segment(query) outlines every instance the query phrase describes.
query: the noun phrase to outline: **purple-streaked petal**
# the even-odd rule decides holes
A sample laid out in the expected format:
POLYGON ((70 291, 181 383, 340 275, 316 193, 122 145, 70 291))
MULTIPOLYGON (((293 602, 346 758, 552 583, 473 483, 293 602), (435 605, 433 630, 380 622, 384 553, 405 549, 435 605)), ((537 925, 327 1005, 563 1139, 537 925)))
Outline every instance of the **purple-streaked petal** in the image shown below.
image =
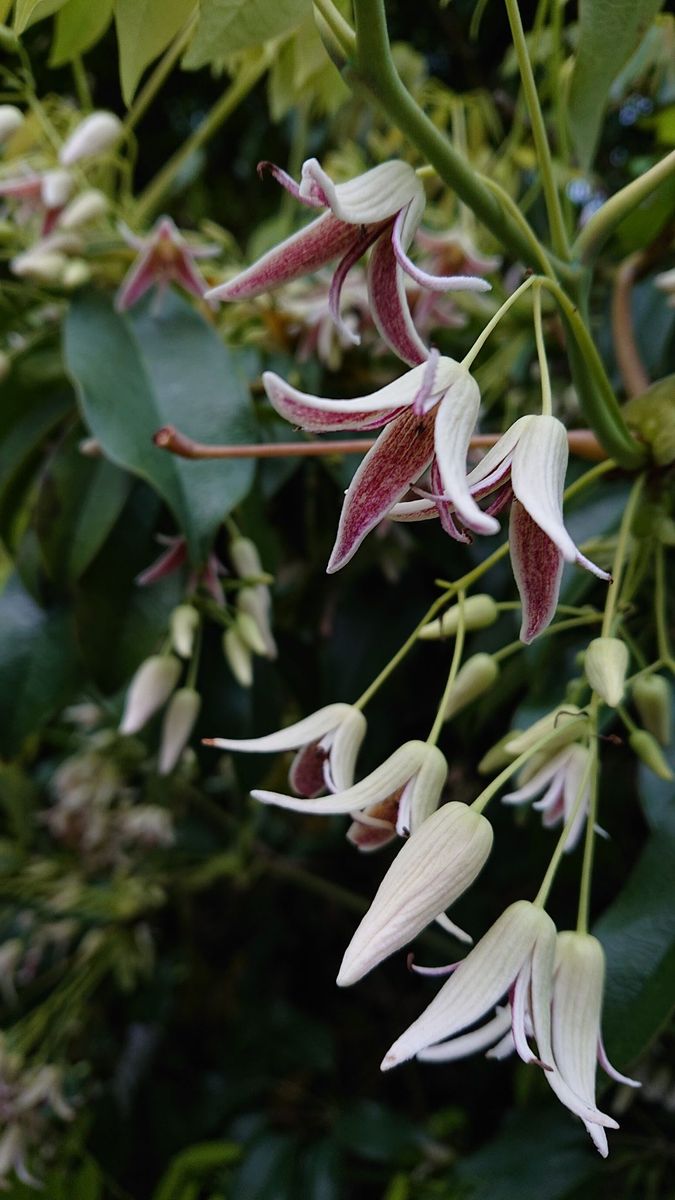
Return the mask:
POLYGON ((338 727, 347 714, 353 711, 350 705, 342 703, 335 703, 318 710, 307 717, 283 729, 261 737, 246 739, 233 739, 221 738, 205 739, 206 743, 217 748, 239 752, 274 753, 298 748, 311 742, 319 740, 338 727))
POLYGON ((263 255, 259 260, 230 280, 212 289, 206 294, 206 298, 233 301, 253 298, 267 291, 273 290, 302 276, 316 271, 338 257, 343 256, 354 243, 360 240, 361 234, 359 227, 347 224, 334 216, 331 212, 327 212, 263 255))
POLYGON ((328 752, 326 747, 321 740, 313 741, 299 749, 294 758, 289 771, 289 783, 294 792, 299 796, 307 798, 316 798, 328 789, 325 781, 324 767, 328 752))
POLYGON ((433 497, 443 530, 455 540, 465 544, 471 543, 472 538, 466 531, 459 528, 452 517, 453 510, 452 505, 441 496, 443 485, 436 456, 432 462, 431 475, 431 483, 432 491, 438 494, 433 497))
POLYGON ((330 408, 330 400, 320 400, 321 408, 317 403, 317 398, 301 392, 293 388, 273 372, 264 372, 263 383, 267 395, 274 409, 289 422, 310 432, 332 432, 342 430, 368 431, 378 429, 390 422, 402 412, 402 408, 386 408, 382 411, 359 409, 359 400, 350 402, 354 407, 347 411, 345 401, 342 408, 330 408))
POLYGON ((410 311, 404 284, 404 277, 395 257, 390 235, 385 231, 376 242, 370 254, 367 278, 372 317, 378 331, 391 350, 404 362, 413 365, 426 361, 428 350, 415 328, 410 311))
POLYGON ((174 280, 188 292, 200 299, 204 296, 207 289, 207 282, 194 264, 192 251, 185 247, 180 247, 173 265, 172 274, 174 280))
POLYGON ((511 508, 509 537, 511 564, 521 600, 523 617, 520 633, 520 640, 528 644, 546 628, 554 616, 558 600, 563 567, 563 556, 553 542, 532 519, 519 500, 514 500, 511 508))
POLYGON ((359 237, 352 244, 339 262, 332 279, 329 291, 329 310, 334 323, 346 342, 356 345, 360 344, 360 338, 342 319, 340 313, 341 292, 348 273, 380 234, 380 226, 373 227, 363 227, 359 237))
POLYGON ((484 279, 478 276, 461 275, 439 276, 431 274, 414 264, 405 251, 402 239, 402 234, 406 220, 406 214, 403 210, 397 216, 392 233, 392 245, 398 263, 404 272, 420 286, 428 290, 441 292, 456 291, 464 291, 483 292, 491 290, 491 285, 484 279))
POLYGON ((183 565, 187 558, 187 543, 183 537, 177 537, 171 541, 166 551, 161 554, 156 560, 135 577, 135 583, 139 586, 147 586, 155 583, 172 573, 183 565))
POLYGON ((363 853, 368 853, 376 851, 389 844, 397 838, 395 826, 384 822, 377 826, 370 825, 360 820, 355 819, 350 826, 345 836, 350 843, 363 853))
POLYGON ((158 277, 154 243, 148 243, 131 266, 124 279, 117 293, 115 300, 115 309, 119 312, 125 312, 138 302, 145 293, 157 283, 158 277))
POLYGON ((469 529, 482 534, 492 534, 499 530, 498 522, 479 508, 469 491, 466 474, 466 462, 470 441, 477 420, 480 404, 480 392, 477 384, 468 371, 464 371, 449 389, 437 409, 435 424, 435 451, 444 494, 453 504, 458 516, 469 529))
POLYGON ((344 501, 335 544, 327 568, 327 573, 334 573, 349 561, 367 535, 405 494, 408 489, 429 465, 433 454, 434 422, 432 413, 421 419, 408 409, 386 427, 360 464, 352 480, 344 501))
POLYGON ((0 181, 0 196, 41 202, 42 190, 42 176, 38 174, 19 176, 0 181))
POLYGON ((403 501, 396 504, 388 514, 388 519, 400 522, 413 522, 438 518, 439 514, 437 506, 434 502, 427 499, 421 499, 410 501, 403 501))
POLYGON ((307 189, 303 193, 299 184, 284 170, 270 161, 265 160, 257 163, 257 173, 261 178, 265 172, 269 172, 280 185, 298 201, 311 207, 327 207, 327 197, 310 194, 307 189))

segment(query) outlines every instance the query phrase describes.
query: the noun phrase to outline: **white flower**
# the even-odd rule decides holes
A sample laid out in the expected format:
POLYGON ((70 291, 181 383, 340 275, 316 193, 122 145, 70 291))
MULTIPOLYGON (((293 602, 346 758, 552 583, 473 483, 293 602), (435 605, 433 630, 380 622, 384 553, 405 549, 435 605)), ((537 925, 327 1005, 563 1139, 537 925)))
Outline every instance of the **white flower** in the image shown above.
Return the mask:
POLYGON ((186 745, 198 716, 202 698, 194 688, 184 687, 174 693, 168 705, 163 720, 157 772, 161 775, 169 774, 173 769, 186 745))
POLYGON ((542 797, 533 804, 533 808, 541 812, 543 827, 550 828, 567 821, 578 802, 577 814, 567 834, 564 848, 566 852, 571 851, 579 841, 589 807, 591 783, 589 768, 591 753, 588 747, 575 743, 560 750, 528 777, 519 788, 503 796, 502 803, 515 805, 526 803, 542 793, 542 797), (579 795, 583 788, 583 796, 579 795))
POLYGON ((126 734, 132 734, 140 730, 157 710, 164 704, 175 688, 181 669, 180 661, 171 655, 154 655, 145 660, 138 669, 129 685, 119 732, 126 734))
POLYGON ((465 804, 453 802, 444 805, 422 822, 400 850, 387 872, 369 909, 356 931, 345 953, 337 979, 339 987, 353 984, 379 963, 409 942, 432 921, 438 918, 473 882, 488 857, 493 841, 492 829, 488 821, 465 804))

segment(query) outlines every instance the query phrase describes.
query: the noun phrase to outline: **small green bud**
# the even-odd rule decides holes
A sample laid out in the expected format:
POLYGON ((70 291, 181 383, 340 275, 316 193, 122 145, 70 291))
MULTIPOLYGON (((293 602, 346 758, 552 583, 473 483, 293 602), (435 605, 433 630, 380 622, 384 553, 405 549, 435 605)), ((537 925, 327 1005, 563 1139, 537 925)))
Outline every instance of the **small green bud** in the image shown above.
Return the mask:
POLYGON ((10 28, 3 24, 0 27, 0 49, 8 53, 18 53, 20 49, 20 43, 18 37, 10 28))
POLYGON ((612 637, 600 637, 592 640, 587 648, 584 663, 586 676, 590 685, 600 698, 610 707, 615 707, 620 704, 624 694, 626 674, 629 660, 627 647, 620 639, 612 637))
POLYGON ((199 625, 199 614, 192 604, 181 604, 172 612, 170 620, 170 630, 173 646, 177 654, 182 658, 187 659, 192 657, 195 635, 199 625))
POLYGON ((251 539, 243 537, 235 537, 230 544, 229 549, 231 560, 237 574, 240 578, 255 577, 262 575, 263 570, 259 554, 256 545, 251 539))
POLYGON ((669 746, 671 735, 671 688, 662 676, 652 674, 645 676, 639 676, 632 685, 632 698, 645 728, 664 746, 669 746))
POLYGON ((495 682, 499 674, 499 668, 497 663, 491 655, 484 653, 479 653, 474 655, 466 661, 459 671, 446 702, 443 719, 447 721, 474 700, 486 692, 495 682))
POLYGON ((478 773, 482 775, 487 775, 492 774, 512 762, 515 757, 513 753, 506 749, 506 745, 511 741, 514 735, 511 730, 488 750, 478 764, 478 773))
POLYGON ((655 382, 644 392, 628 401, 623 407, 623 412, 628 425, 637 432, 650 447, 656 464, 660 466, 667 466, 675 461, 675 375, 670 375, 655 382))
POLYGON ((251 651, 245 643, 236 628, 232 627, 226 630, 223 637, 223 651, 232 673, 240 686, 247 688, 251 687, 253 682, 253 671, 251 651))
POLYGON ((650 768, 660 779, 667 781, 673 780, 674 776, 656 739, 647 730, 636 730, 628 737, 630 747, 646 766, 650 768))
MULTIPOLYGON (((499 613, 498 606, 492 597, 487 594, 477 594, 467 598, 463 605, 465 629, 469 631, 489 626, 497 620, 499 613)), ((422 640, 436 640, 456 635, 459 626, 460 604, 455 604, 438 619, 429 623, 422 628, 418 636, 422 640)))
POLYGON ((239 612, 235 621, 236 628, 242 640, 255 655, 266 656, 266 646, 257 624, 255 620, 251 614, 246 612, 239 612))

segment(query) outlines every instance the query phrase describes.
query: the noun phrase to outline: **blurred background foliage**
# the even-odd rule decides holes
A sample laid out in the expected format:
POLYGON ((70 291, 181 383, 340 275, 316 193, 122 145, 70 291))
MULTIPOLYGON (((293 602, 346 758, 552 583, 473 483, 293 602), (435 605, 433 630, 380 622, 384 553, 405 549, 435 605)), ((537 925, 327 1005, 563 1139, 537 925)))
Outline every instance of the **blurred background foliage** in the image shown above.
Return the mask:
MULTIPOLYGON (((0 1114, 30 1064, 57 1063, 67 1119, 37 1113, 26 1133, 30 1167, 50 1200, 535 1200, 672 1197, 674 924, 666 899, 675 864, 672 787, 636 764, 624 745, 608 744, 594 902, 609 960, 606 1036, 621 1067, 637 1062, 646 1086, 625 1112, 610 1162, 597 1161, 581 1127, 557 1109, 543 1079, 521 1064, 478 1061, 379 1075, 381 1052, 417 1013, 430 986, 409 974, 400 955, 349 992, 333 986, 341 955, 393 852, 359 857, 345 841, 343 820, 304 819, 255 806, 246 793, 253 784, 284 787, 279 759, 218 757, 198 744, 201 736, 263 733, 334 700, 353 700, 392 654, 429 603, 437 576, 452 580, 480 557, 426 525, 380 530, 339 577, 324 577, 342 492, 355 466, 351 458, 196 464, 164 455, 150 443, 155 429, 171 423, 203 442, 287 440, 295 435, 261 402, 259 372, 269 366, 322 394, 359 394, 391 378, 396 366, 368 341, 325 362, 298 353, 298 331, 274 302, 213 313, 177 296, 122 317, 111 308, 110 287, 130 261, 111 226, 90 288, 76 293, 65 315, 63 298, 3 274, 0 325, 12 359, 0 406, 0 512, 4 584, 0 600, 1 1001, 4 1012, 0 1114), (156 774, 159 718, 134 738, 116 734, 126 687, 140 661, 157 650, 194 571, 212 548, 232 577, 228 515, 257 546, 273 585, 277 661, 257 657, 252 688, 241 688, 221 652, 222 622, 206 621, 196 683, 203 704, 190 749, 170 775, 156 774), (149 588, 134 580, 158 555, 157 535, 186 537, 188 562, 149 588), (96 437, 104 457, 82 455, 84 437, 96 437), (77 787, 87 803, 66 811, 77 787)), ((133 112, 159 58, 186 31, 184 57, 136 123, 133 180, 121 181, 118 213, 140 234, 159 211, 218 245, 223 265, 235 269, 295 227, 297 207, 254 170, 261 158, 295 171, 313 153, 346 176, 409 149, 381 116, 351 97, 320 45, 309 11, 289 33, 291 3, 243 6, 228 23, 216 5, 204 5, 196 24, 186 0, 163 4, 159 22, 140 31, 137 0, 18 0, 12 18, 34 71, 37 93, 75 107, 91 89, 96 108, 133 112), (244 78, 249 92, 207 143, 194 146, 161 194, 152 193, 157 174, 230 88, 244 78)), ((387 5, 399 70, 440 127, 464 139, 472 161, 517 197, 536 228, 542 224, 541 194, 504 13, 499 2, 399 3, 387 5)), ((577 65, 578 164, 561 181, 573 223, 675 145, 674 26, 664 13, 607 67, 609 78, 594 99, 577 65)), ((501 734, 563 700, 561 661, 571 676, 585 635, 572 629, 553 656, 545 639, 510 659, 491 694, 452 724, 442 745, 451 763, 449 797, 469 800, 480 786, 475 764, 501 734)), ((675 191, 667 184, 618 227, 593 297, 597 337, 622 391, 609 313, 614 269, 627 255, 647 251, 646 267, 632 293, 632 328, 651 379, 674 370, 675 313, 652 284, 670 257, 675 191)), ((371 706, 365 769, 431 722, 447 666, 442 644, 420 645, 371 706)), ((496 811, 498 852, 456 918, 473 931, 484 928, 507 903, 531 892, 532 863, 544 860, 549 840, 536 821, 496 811)), ((515 307, 477 371, 492 429, 538 402, 530 322, 515 307)), ((579 35, 575 5, 521 4, 542 96, 561 137, 558 88, 579 35), (555 21, 562 28, 562 59, 552 52, 555 21)), ((576 542, 610 545, 627 495, 623 481, 610 478, 569 511, 576 542)), ((494 309, 473 298, 434 336, 443 353, 464 352, 494 309)), ((556 889, 556 918, 573 920, 578 865, 568 861, 556 889)), ((563 352, 552 362, 557 403, 573 424, 577 411, 563 352)), ((460 207, 439 186, 428 219, 440 230, 461 217, 460 207)), ((418 945, 425 962, 448 957, 443 935, 427 932, 418 945)), ((570 574, 563 600, 584 604, 596 585, 570 574)), ((496 599, 512 595, 507 566, 489 576, 496 599)), ((35 1195, 35 1186, 10 1176, 5 1194, 13 1200, 35 1195)), ((491 629, 471 635, 471 653, 501 644, 491 629)), ((615 1087, 605 1105, 628 1104, 615 1087)), ((478 233, 484 252, 500 249, 478 233)))

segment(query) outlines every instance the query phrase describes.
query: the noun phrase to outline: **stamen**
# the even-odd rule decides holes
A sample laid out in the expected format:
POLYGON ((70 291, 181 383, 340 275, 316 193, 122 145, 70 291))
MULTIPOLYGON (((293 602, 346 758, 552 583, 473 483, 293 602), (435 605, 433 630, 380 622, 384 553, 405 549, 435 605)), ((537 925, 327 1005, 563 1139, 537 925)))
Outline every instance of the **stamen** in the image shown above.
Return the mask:
POLYGON ((460 961, 437 967, 425 967, 417 965, 414 960, 414 952, 410 952, 407 957, 406 964, 409 971, 420 975, 433 977, 440 976, 448 976, 460 965, 460 961))

